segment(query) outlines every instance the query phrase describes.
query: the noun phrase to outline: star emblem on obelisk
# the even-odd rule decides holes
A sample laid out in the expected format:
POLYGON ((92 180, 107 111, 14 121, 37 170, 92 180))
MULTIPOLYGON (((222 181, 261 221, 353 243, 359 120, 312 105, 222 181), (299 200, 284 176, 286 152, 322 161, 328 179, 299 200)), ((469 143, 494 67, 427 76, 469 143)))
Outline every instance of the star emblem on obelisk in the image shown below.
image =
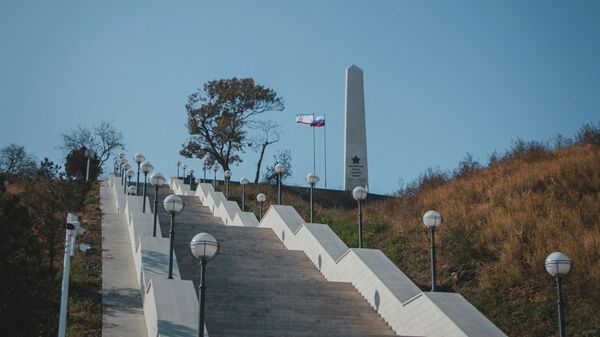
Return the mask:
POLYGON ((359 157, 355 155, 355 156, 351 158, 354 165, 355 164, 359 164, 360 160, 360 158, 359 157))

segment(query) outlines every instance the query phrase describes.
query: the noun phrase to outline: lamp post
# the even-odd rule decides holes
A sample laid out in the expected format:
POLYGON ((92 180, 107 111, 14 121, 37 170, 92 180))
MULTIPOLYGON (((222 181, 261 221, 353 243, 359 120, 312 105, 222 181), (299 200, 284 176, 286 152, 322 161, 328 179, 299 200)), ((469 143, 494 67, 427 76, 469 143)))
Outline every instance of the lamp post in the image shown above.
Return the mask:
POLYGON ((123 165, 122 172, 122 184, 124 184, 125 185, 127 181, 126 178, 126 171, 130 169, 131 168, 130 164, 126 162, 126 158, 125 160, 124 158, 125 162, 123 165))
POLYGON ((119 175, 122 175, 123 171, 122 170, 122 165, 124 164, 123 159, 125 159, 125 153, 121 152, 118 157, 119 163, 119 175))
POLYGON ((206 291, 205 272, 207 263, 217 255, 219 250, 219 245, 216 239, 210 233, 199 233, 194 236, 189 244, 190 250, 193 256, 201 262, 201 273, 199 285, 199 314, 198 337, 204 337, 205 313, 205 299, 206 291))
POLYGON ((362 243, 362 226, 363 222, 362 215, 362 202, 366 199, 368 192, 365 187, 360 186, 357 186, 353 189, 352 194, 353 198, 357 201, 358 205, 358 248, 363 248, 362 243))
POLYGON ((118 165, 118 160, 116 156, 114 157, 113 158, 113 173, 116 177, 117 173, 118 165))
POLYGON ((266 200, 266 195, 262 193, 259 193, 256 198, 256 199, 259 204, 259 221, 262 220, 262 211, 263 205, 266 200))
POLYGON ((152 164, 148 161, 144 161, 141 165, 142 172, 144 173, 144 177, 143 196, 143 207, 142 212, 145 213, 146 198, 147 184, 147 177, 148 173, 152 172, 153 168, 152 164))
POLYGON ((186 173, 186 169, 188 168, 187 164, 183 164, 182 166, 183 172, 183 181, 185 185, 186 173))
POLYGON ((306 181, 310 186, 310 223, 314 223, 314 213, 313 194, 314 186, 318 183, 319 179, 319 178, 313 171, 306 176, 306 181))
POLYGON ((278 190, 278 205, 281 205, 281 192, 282 176, 285 170, 285 166, 283 164, 279 163, 275 166, 275 170, 277 174, 278 190))
POLYGON ((180 163, 182 162, 178 160, 177 162, 176 160, 177 170, 177 179, 179 179, 179 170, 182 163, 180 163))
POLYGON ((203 164, 203 182, 206 182, 206 172, 209 168, 209 161, 208 156, 205 156, 202 162, 203 164))
POLYGON ((154 172, 150 177, 150 181, 151 185, 155 187, 154 207, 153 226, 153 237, 156 237, 157 220, 158 208, 158 192, 160 187, 165 183, 165 179, 163 175, 158 172, 154 172))
POLYGON ((249 181, 247 178, 243 177, 240 179, 240 183, 242 192, 242 211, 245 211, 245 185, 249 183, 249 181))
POLYGON ((81 225, 77 217, 73 213, 68 213, 66 221, 65 245, 63 265, 63 272, 61 288, 61 296, 59 318, 58 337, 65 337, 66 333, 68 302, 70 268, 71 259, 75 252, 76 237, 79 235, 84 235, 86 231, 81 225))
POLYGON ((436 210, 431 210, 426 212, 423 216, 423 223, 429 230, 431 234, 431 266, 432 282, 432 286, 431 291, 434 292, 436 291, 436 266, 435 243, 435 231, 443 222, 442 216, 436 210))
POLYGON ((225 170, 224 173, 225 187, 226 193, 226 199, 229 200, 229 182, 232 175, 232 172, 229 170, 225 170))
POLYGON ((218 166, 217 164, 213 164, 212 166, 212 170, 214 173, 213 187, 216 192, 217 181, 216 183, 216 174, 218 170, 218 166))
POLYGON ((125 174, 127 178, 127 184, 124 185, 124 194, 127 194, 127 187, 130 185, 132 176, 136 173, 130 168, 128 168, 125 174))
POLYGON ((554 277, 556 282, 557 290, 557 301, 558 311, 559 329, 560 337, 566 337, 565 323, 564 316, 564 311, 562 299, 561 279, 568 274, 571 268, 572 262, 569 257, 565 254, 561 252, 554 252, 547 256, 545 263, 545 267, 548 273, 554 277))
POLYGON ((122 184, 124 184, 125 183, 124 174, 127 169, 131 167, 126 168, 125 166, 129 166, 129 165, 126 158, 121 158, 121 168, 120 172, 122 180, 122 184))
POLYGON ((195 189, 195 181, 194 176, 195 170, 191 169, 190 168, 189 175, 188 184, 190 185, 190 189, 195 189))
POLYGON ((114 172, 113 172, 115 176, 117 176, 119 167, 119 162, 117 157, 115 157, 113 158, 114 168, 114 172))
POLYGON ((136 191, 136 195, 139 195, 139 185, 140 171, 140 167, 141 163, 145 161, 145 156, 141 153, 136 153, 133 158, 134 160, 137 164, 137 174, 136 191))
POLYGON ((174 238, 175 234, 174 223, 175 215, 183 210, 184 206, 183 200, 177 195, 172 194, 167 196, 163 202, 164 210, 171 215, 170 230, 170 239, 169 258, 168 275, 168 279, 173 279, 172 274, 173 263, 174 243, 174 238))
POLYGON ((88 149, 86 149, 85 152, 85 157, 87 158, 86 175, 86 182, 89 182, 90 161, 90 160, 95 158, 95 154, 92 150, 88 149))

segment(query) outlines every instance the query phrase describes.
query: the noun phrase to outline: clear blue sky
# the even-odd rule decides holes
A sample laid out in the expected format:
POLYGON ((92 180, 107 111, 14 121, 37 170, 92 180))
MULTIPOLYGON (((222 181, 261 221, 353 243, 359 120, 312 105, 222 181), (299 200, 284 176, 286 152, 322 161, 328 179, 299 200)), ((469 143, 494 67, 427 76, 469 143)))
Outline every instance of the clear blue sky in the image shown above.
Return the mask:
MULTIPOLYGON (((57 147, 61 133, 78 125, 91 126, 102 120, 112 121, 125 134, 128 156, 141 150, 160 172, 173 175, 179 150, 186 137, 184 104, 188 95, 208 80, 232 77, 251 77, 277 91, 286 101, 286 110, 262 115, 281 124, 284 132, 282 140, 267 151, 266 164, 271 164, 273 153, 284 148, 292 150, 293 183, 301 184, 312 167, 311 128, 293 123, 296 113, 325 112, 328 124, 328 187, 342 187, 344 69, 354 63, 364 70, 370 190, 377 193, 392 193, 399 179, 409 182, 429 167, 454 168, 467 152, 485 163, 492 150, 504 151, 517 136, 527 140, 547 140, 559 133, 572 136, 583 123, 600 121, 600 1, 193 1, 4 1, 0 2, 0 147, 12 142, 24 145, 32 154, 63 162, 57 147)), ((257 154, 250 152, 243 155, 244 163, 234 169, 234 178, 253 177, 257 154)), ((317 173, 322 176, 322 153, 318 153, 317 173)), ((199 172, 199 160, 184 160, 199 172)))

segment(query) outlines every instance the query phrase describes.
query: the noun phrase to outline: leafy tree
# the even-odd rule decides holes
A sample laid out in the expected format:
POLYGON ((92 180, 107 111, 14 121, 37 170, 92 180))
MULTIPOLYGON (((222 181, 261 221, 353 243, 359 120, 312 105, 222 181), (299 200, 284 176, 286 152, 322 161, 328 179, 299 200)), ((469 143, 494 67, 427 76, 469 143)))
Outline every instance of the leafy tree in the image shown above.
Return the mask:
MULTIPOLYGON (((67 156, 66 160, 65 169, 68 176, 77 179, 85 179, 87 170, 87 161, 88 159, 85 155, 86 148, 81 148, 71 151, 67 156)), ((89 178, 91 182, 92 181, 96 180, 100 173, 100 161, 97 156, 92 157, 94 158, 90 158, 89 178)))
POLYGON ((63 141, 59 148, 67 155, 84 147, 90 149, 94 152, 99 163, 98 166, 102 167, 106 161, 110 158, 112 153, 118 150, 123 149, 125 145, 122 133, 116 129, 112 123, 103 121, 95 127, 89 128, 80 126, 63 134, 62 135, 63 141))
POLYGON ((247 128, 252 127, 253 117, 268 111, 281 111, 285 108, 283 101, 274 90, 255 83, 253 78, 230 78, 206 82, 203 87, 190 95, 186 107, 188 117, 187 124, 188 132, 190 136, 179 153, 188 158, 204 158, 207 154, 210 160, 219 163, 225 170, 230 168, 231 164, 242 161, 239 155, 249 143, 245 142, 247 135, 247 128))
POLYGON ((24 147, 13 143, 0 149, 0 173, 15 175, 19 174, 30 175, 35 172, 36 168, 35 157, 27 152, 24 147))
POLYGON ((259 135, 254 139, 253 144, 254 149, 259 152, 259 156, 254 183, 258 183, 263 159, 267 146, 268 146, 277 142, 280 140, 280 132, 279 125, 274 122, 269 120, 259 124, 256 128, 259 130, 259 135))
POLYGON ((285 167, 284 173, 282 175, 282 182, 288 178, 292 176, 293 172, 292 171, 292 167, 291 163, 292 159, 290 150, 285 150, 280 151, 273 156, 274 164, 266 168, 266 171, 263 179, 267 183, 276 183, 277 179, 277 174, 275 170, 275 166, 280 163, 285 167))

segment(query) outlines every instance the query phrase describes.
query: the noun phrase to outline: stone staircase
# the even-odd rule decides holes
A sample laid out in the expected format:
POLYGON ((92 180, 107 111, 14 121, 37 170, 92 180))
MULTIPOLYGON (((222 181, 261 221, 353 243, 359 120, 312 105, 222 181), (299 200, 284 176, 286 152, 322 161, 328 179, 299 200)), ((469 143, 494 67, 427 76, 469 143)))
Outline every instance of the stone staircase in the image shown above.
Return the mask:
MULTIPOLYGON (((263 228, 225 226, 220 218, 214 217, 208 208, 202 205, 196 196, 181 196, 185 202, 185 208, 175 219, 175 252, 182 280, 193 280, 197 291, 201 267, 188 250, 188 245, 192 237, 199 232, 208 232, 216 237, 220 245, 219 255, 207 265, 206 325, 210 337, 231 336, 271 336, 275 337, 317 336, 321 337, 396 336, 393 331, 349 283, 328 282, 310 261, 303 252, 287 250, 271 229, 263 228)), ((168 237, 170 218, 161 207, 163 198, 171 192, 164 186, 159 192, 159 215, 161 230, 168 237)), ((154 191, 149 188, 150 203, 153 208, 154 191)))

